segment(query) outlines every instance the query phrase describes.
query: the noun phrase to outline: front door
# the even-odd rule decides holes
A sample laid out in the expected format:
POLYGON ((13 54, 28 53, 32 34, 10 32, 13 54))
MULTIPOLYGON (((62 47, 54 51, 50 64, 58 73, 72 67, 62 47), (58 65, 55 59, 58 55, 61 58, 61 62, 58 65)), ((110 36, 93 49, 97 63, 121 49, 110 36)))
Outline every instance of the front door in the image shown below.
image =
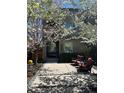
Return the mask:
POLYGON ((56 43, 52 42, 48 42, 50 43, 47 43, 47 57, 50 58, 58 58, 59 54, 59 42, 54 42, 56 43))

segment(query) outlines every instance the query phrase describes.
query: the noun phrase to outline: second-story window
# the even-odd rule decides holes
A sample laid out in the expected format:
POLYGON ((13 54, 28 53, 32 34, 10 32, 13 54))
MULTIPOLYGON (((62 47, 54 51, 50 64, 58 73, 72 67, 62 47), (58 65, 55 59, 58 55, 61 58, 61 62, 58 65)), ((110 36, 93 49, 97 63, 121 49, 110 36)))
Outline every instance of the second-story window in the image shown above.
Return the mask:
POLYGON ((65 21, 65 27, 68 28, 74 28, 75 27, 72 17, 68 16, 65 21))

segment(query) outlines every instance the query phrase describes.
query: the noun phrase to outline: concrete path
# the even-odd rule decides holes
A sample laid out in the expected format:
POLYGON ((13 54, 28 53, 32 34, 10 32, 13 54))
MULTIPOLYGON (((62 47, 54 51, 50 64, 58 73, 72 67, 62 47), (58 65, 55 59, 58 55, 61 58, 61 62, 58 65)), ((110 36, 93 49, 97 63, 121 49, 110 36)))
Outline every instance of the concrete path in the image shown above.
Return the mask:
POLYGON ((84 93, 89 90, 85 89, 85 88, 87 85, 86 83, 90 81, 91 81, 95 82, 96 85, 96 76, 95 75, 95 79, 91 78, 91 75, 89 74, 81 74, 77 73, 77 69, 73 66, 72 66, 68 63, 45 63, 36 74, 31 81, 29 85, 31 87, 28 89, 32 90, 27 92, 30 93, 84 93), (81 87, 84 87, 83 91, 82 89, 81 91, 81 87), (77 91, 79 92, 74 92, 77 91), (84 91, 85 90, 87 91, 84 91))
POLYGON ((72 66, 69 64, 63 63, 65 64, 61 63, 59 64, 57 63, 48 63, 44 64, 43 68, 40 69, 43 69, 39 72, 41 73, 46 72, 43 74, 61 74, 72 73, 77 72, 76 68, 72 66), (44 71, 45 70, 47 71, 44 71))
POLYGON ((33 79, 32 82, 31 87, 35 87, 39 85, 41 83, 39 77, 42 77, 40 76, 44 77, 48 77, 58 75, 70 75, 76 73, 77 73, 77 72, 76 68, 72 66, 69 64, 63 63, 65 64, 61 63, 59 64, 57 63, 46 63, 42 66, 44 67, 41 67, 39 71, 38 71, 36 75, 33 79))

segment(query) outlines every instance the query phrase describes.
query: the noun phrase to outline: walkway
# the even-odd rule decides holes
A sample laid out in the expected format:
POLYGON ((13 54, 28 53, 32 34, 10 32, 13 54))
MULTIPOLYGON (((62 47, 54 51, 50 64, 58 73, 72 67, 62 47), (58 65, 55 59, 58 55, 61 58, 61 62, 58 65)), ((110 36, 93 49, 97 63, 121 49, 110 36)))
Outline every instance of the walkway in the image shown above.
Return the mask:
MULTIPOLYGON (((90 74, 77 73, 77 72, 76 68, 67 63, 60 63, 62 64, 56 63, 47 63, 43 65, 32 80, 31 81, 29 85, 29 89, 28 93, 87 93, 87 91, 92 91, 90 89, 90 87, 88 90, 87 86, 89 86, 89 84, 94 86, 95 83, 95 92, 93 92, 91 93, 96 93, 96 87, 97 89, 96 82, 96 75, 94 76, 90 74), (92 83, 94 84, 91 84, 92 83)), ((89 92, 88 92, 89 93, 91 92, 89 92)))

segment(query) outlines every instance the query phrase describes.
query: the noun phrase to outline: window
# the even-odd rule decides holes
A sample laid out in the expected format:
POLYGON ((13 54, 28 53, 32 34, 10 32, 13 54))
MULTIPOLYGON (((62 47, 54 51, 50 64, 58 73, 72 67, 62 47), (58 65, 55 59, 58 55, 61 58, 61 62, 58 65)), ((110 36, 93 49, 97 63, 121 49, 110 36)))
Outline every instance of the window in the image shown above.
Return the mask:
POLYGON ((51 52, 56 52, 56 44, 54 43, 50 43, 50 45, 48 47, 48 51, 51 52))
POLYGON ((65 28, 69 28, 67 29, 71 28, 74 28, 75 26, 74 21, 73 23, 73 18, 71 16, 67 16, 64 24, 65 24, 65 28))
POLYGON ((68 42, 64 43, 64 52, 67 53, 72 53, 73 51, 73 43, 71 42, 68 42))

